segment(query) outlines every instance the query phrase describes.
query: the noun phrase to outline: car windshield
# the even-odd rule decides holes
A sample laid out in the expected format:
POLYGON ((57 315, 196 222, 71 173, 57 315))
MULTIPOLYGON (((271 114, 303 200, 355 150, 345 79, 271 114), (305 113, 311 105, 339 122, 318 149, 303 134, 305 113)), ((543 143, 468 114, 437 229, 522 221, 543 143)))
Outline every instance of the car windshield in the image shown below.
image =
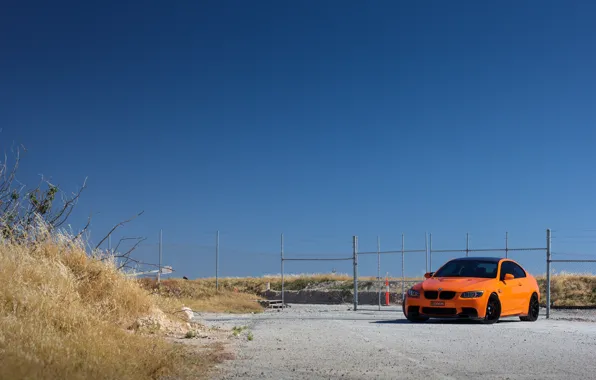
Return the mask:
POLYGON ((493 261, 473 260, 453 260, 447 263, 436 272, 433 277, 465 277, 488 278, 496 278, 497 274, 498 263, 493 261))

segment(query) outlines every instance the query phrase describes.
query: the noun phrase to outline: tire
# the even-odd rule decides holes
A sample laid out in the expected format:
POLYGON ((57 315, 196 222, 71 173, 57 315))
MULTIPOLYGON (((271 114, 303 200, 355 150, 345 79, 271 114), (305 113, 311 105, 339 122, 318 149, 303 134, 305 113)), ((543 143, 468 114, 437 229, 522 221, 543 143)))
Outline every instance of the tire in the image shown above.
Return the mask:
POLYGON ((405 306, 406 302, 406 297, 404 297, 402 303, 402 311, 407 320, 414 323, 419 323, 427 321, 430 318, 428 317, 417 315, 408 315, 406 312, 405 306))
POLYGON ((404 296, 402 300, 402 311, 405 317, 407 318, 407 316, 405 308, 406 301, 406 297, 404 296))
POLYGON ((521 321, 532 322, 536 321, 538 319, 540 307, 537 294, 533 293, 530 299, 528 307, 528 315, 526 316, 521 316, 519 317, 521 321))
POLYGON ((492 324, 496 323, 500 319, 501 311, 501 305, 500 301, 498 297, 495 293, 492 293, 489 298, 487 302, 487 306, 485 316, 482 322, 486 324, 492 324))

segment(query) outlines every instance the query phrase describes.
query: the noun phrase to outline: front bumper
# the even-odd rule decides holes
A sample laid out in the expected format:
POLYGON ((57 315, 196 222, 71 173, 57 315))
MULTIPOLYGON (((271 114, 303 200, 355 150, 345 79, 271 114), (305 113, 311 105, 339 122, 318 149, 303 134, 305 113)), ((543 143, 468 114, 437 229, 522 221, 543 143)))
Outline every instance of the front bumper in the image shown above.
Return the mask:
POLYGON ((485 296, 477 298, 467 299, 461 299, 458 294, 455 299, 447 300, 426 300, 422 294, 419 298, 412 298, 406 296, 404 306, 404 312, 406 316, 411 315, 416 315, 434 318, 456 318, 481 319, 485 317, 487 300, 485 296))

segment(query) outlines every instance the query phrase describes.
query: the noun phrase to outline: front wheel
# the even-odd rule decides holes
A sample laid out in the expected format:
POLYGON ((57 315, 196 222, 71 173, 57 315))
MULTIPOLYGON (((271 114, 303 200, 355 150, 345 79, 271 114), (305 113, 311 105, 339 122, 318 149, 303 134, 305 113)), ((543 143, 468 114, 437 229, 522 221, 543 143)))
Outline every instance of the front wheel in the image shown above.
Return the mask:
POLYGON ((530 299, 527 316, 521 316, 519 317, 521 321, 526 321, 533 322, 537 320, 539 315, 539 310, 540 308, 537 294, 533 293, 530 299))
POLYGON ((491 324, 495 323, 499 320, 501 312, 501 304, 499 299, 497 295, 493 293, 490 296, 488 300, 487 305, 485 316, 482 322, 486 324, 491 324))

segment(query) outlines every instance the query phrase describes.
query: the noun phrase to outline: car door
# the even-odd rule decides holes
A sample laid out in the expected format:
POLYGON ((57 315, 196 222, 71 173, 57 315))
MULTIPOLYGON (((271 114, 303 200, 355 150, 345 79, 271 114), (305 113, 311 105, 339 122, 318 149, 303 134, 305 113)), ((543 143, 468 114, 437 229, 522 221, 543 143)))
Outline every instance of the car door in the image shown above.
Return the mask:
POLYGON ((517 314, 522 313, 525 307, 526 299, 524 282, 526 276, 524 270, 515 263, 511 261, 504 261, 502 264, 500 278, 504 294, 503 293, 501 304, 505 303, 507 305, 502 307, 503 314, 517 314), (505 281, 504 278, 505 274, 510 274, 514 276, 514 279, 505 281))
POLYGON ((513 307, 512 301, 513 297, 511 282, 509 281, 504 281, 504 277, 506 273, 511 273, 511 268, 505 260, 501 265, 499 276, 499 282, 498 295, 500 300, 501 306, 501 315, 505 315, 510 313, 513 307))
POLYGON ((513 295, 516 300, 517 308, 517 313, 524 313, 528 310, 529 306, 529 302, 531 294, 528 293, 529 286, 528 285, 528 279, 525 271, 519 265, 512 261, 511 264, 515 278, 513 282, 515 283, 514 288, 513 295))
POLYGON ((512 261, 503 261, 501 265, 501 269, 499 277, 499 296, 501 303, 501 312, 503 315, 507 315, 519 313, 520 303, 520 292, 523 287, 518 279, 508 280, 504 279, 506 273, 515 276, 515 269, 512 261))

